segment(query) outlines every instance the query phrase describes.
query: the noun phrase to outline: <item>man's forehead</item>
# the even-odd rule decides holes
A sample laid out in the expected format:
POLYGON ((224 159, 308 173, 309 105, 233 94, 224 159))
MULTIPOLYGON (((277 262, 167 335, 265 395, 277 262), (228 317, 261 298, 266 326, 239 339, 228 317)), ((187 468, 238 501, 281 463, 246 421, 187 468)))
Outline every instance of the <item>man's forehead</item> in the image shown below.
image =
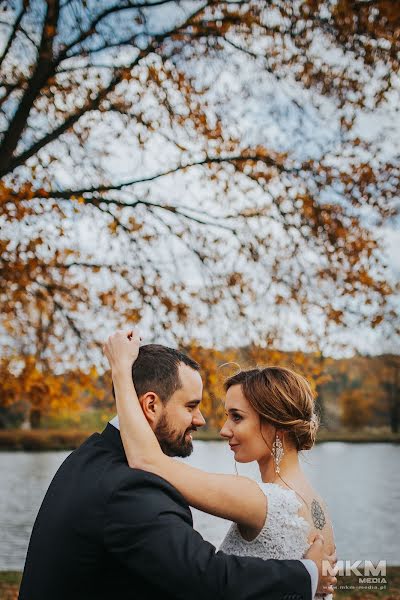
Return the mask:
POLYGON ((180 378, 183 380, 184 379, 188 381, 198 381, 202 382, 201 377, 200 372, 187 365, 184 363, 180 363, 178 369, 180 378))
POLYGON ((179 377, 182 385, 182 389, 195 392, 197 390, 202 390, 202 385, 203 387, 201 376, 199 372, 193 369, 187 365, 182 362, 179 366, 179 377))

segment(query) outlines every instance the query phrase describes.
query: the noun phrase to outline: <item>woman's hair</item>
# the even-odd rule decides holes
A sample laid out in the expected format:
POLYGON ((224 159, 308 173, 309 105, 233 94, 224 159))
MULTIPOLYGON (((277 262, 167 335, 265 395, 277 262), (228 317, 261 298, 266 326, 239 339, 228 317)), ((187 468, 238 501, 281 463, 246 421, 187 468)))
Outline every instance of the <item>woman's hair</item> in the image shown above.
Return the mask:
POLYGON ((263 368, 259 367, 253 369, 241 371, 226 380, 224 386, 226 391, 234 385, 240 385, 245 397, 257 413, 269 423, 277 428, 288 432, 290 438, 294 443, 298 451, 311 449, 314 445, 319 424, 319 419, 315 411, 315 396, 307 380, 296 372, 284 367, 271 366, 263 368))

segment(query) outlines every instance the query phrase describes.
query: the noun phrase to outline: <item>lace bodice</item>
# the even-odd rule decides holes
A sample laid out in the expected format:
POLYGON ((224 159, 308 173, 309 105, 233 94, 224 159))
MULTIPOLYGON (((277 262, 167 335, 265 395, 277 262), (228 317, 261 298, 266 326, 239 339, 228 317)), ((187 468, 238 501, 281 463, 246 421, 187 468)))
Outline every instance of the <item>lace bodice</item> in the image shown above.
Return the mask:
POLYGON ((268 512, 265 524, 256 538, 251 541, 245 540, 241 535, 237 524, 233 522, 219 549, 228 554, 243 556, 254 556, 265 559, 301 559, 309 548, 308 537, 310 526, 308 522, 298 514, 301 504, 293 490, 289 490, 272 483, 260 483, 260 487, 268 498, 268 512))
MULTIPOLYGON (((302 517, 298 513, 301 503, 293 490, 286 489, 277 484, 271 483, 259 483, 268 500, 268 512, 264 526, 256 538, 250 542, 243 538, 236 523, 231 526, 219 549, 227 554, 256 557, 264 559, 302 559, 310 546, 308 539, 311 527, 309 523, 302 517)), ((332 595, 316 596, 320 599, 332 600, 332 595)))

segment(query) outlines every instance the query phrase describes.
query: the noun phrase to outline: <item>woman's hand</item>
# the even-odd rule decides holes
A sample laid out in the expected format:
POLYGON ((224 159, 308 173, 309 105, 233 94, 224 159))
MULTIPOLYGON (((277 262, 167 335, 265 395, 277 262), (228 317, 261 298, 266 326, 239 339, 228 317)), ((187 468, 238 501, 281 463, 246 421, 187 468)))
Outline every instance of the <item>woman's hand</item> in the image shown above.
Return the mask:
POLYGON ((140 336, 137 330, 132 329, 117 331, 109 337, 103 349, 112 370, 112 375, 121 436, 129 466, 143 469, 150 460, 156 462, 159 456, 164 457, 157 439, 144 414, 132 380, 132 365, 137 358, 139 351, 140 336))
POLYGON ((134 329, 127 330, 119 330, 111 335, 103 347, 103 350, 109 362, 111 368, 113 372, 123 371, 131 370, 133 364, 137 358, 139 352, 140 336, 138 331, 134 329))

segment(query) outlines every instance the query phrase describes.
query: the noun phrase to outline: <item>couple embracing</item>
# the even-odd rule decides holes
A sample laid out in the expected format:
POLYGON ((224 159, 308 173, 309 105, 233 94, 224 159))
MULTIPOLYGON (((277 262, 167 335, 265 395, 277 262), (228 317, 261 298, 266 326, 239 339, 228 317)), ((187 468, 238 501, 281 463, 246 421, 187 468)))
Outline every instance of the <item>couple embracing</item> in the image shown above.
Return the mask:
POLYGON ((152 344, 139 346, 139 334, 133 330, 111 335, 104 348, 111 367, 118 414, 101 434, 94 434, 67 458, 57 472, 45 496, 32 532, 19 596, 20 600, 184 599, 189 600, 311 600, 315 595, 328 598, 337 580, 325 570, 336 561, 332 526, 324 502, 306 479, 298 460, 299 451, 312 448, 318 424, 311 389, 304 378, 290 370, 278 367, 258 368, 240 372, 226 381, 225 409, 227 417, 220 434, 228 441, 237 462, 258 461, 262 484, 241 476, 208 473, 173 459, 189 456, 193 449, 191 432, 205 424, 200 408, 202 385, 198 364, 185 354, 164 346, 152 344), (233 522, 218 551, 193 529, 189 505, 233 522))

